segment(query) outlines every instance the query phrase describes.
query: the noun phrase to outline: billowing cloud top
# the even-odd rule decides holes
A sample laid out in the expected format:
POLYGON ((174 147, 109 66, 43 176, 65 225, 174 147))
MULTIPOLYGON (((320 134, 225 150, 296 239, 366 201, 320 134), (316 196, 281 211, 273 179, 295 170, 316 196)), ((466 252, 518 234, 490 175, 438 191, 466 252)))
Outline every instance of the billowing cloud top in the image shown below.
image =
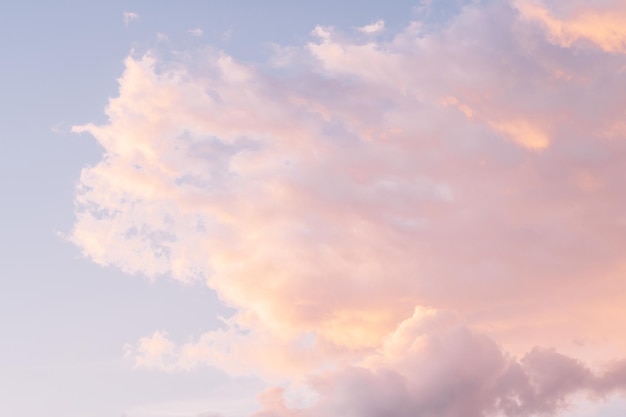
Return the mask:
MULTIPOLYGON (((622 362, 604 362, 624 351, 626 214, 626 123, 626 7, 620 1, 520 2, 468 5, 443 28, 429 32, 417 21, 385 42, 336 32, 333 28, 317 27, 307 45, 281 48, 264 69, 235 61, 223 52, 205 50, 184 54, 180 61, 163 60, 155 53, 127 58, 118 96, 107 105, 108 124, 74 127, 75 132, 90 132, 105 149, 101 162, 82 171, 72 240, 95 262, 154 277, 169 274, 182 281, 203 280, 237 311, 223 329, 205 333, 200 339, 177 345, 161 331, 141 339, 127 351, 139 366, 182 370, 206 363, 231 372, 306 383, 319 398, 311 407, 290 409, 278 388, 264 393, 262 416, 473 416, 557 413, 575 391, 603 395, 625 386, 626 370, 622 362)), ((382 20, 359 29, 371 34, 384 28, 382 20)))

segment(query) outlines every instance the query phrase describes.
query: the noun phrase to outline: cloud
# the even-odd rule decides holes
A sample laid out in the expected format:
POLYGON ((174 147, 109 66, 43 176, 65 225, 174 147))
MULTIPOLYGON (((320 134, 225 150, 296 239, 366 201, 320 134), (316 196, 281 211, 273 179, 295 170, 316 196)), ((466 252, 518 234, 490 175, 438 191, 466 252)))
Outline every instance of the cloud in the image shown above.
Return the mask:
POLYGON ((196 29, 192 29, 188 30, 188 33, 193 36, 195 37, 199 37, 203 36, 203 30, 198 28, 194 28, 196 29))
POLYGON ((310 382, 319 394, 318 400, 311 406, 295 409, 285 405, 284 391, 279 388, 270 388, 259 398, 264 407, 254 417, 296 416, 301 417, 334 416, 366 417, 385 416, 454 416, 475 417, 499 415, 515 416, 555 415, 567 409, 568 399, 576 393, 585 392, 589 395, 608 395, 612 390, 626 388, 626 364, 620 363, 602 374, 595 374, 581 362, 548 349, 535 348, 519 360, 506 355, 492 340, 458 325, 452 325, 416 335, 414 339, 406 340, 402 351, 384 359, 380 367, 350 366, 316 375, 310 382), (618 373, 620 378, 611 378, 618 373))
POLYGON ((126 11, 125 12, 124 10, 123 17, 124 24, 127 28, 130 23, 131 22, 139 19, 139 15, 137 13, 126 11))
MULTIPOLYGON (((344 408, 359 416, 357 398, 367 399, 368 409, 389 412, 387 399, 406 405, 406 412, 419 410, 456 416, 461 408, 471 412, 554 413, 576 392, 603 393, 622 386, 622 368, 602 374, 603 361, 626 350, 620 319, 626 315, 623 249, 626 245, 624 112, 624 57, 581 29, 578 41, 559 42, 518 3, 467 4, 450 22, 427 33, 416 23, 385 41, 355 39, 332 28, 317 27, 306 45, 276 49, 275 68, 245 64, 210 48, 178 54, 180 61, 164 60, 156 53, 127 57, 117 96, 107 104, 107 124, 76 126, 72 131, 93 134, 105 151, 101 162, 82 171, 76 198, 76 221, 70 237, 93 262, 155 277, 170 275, 183 282, 203 281, 238 312, 219 328, 194 339, 173 341, 160 331, 126 349, 138 366, 170 370, 215 365, 234 374, 258 374, 274 381, 310 381, 322 401, 304 414, 344 408), (415 315, 433 318, 445 332, 426 326, 415 315), (429 374, 428 383, 411 377, 429 374)), ((296 413, 272 391, 265 397, 275 415, 296 413)), ((579 20, 605 11, 572 3, 571 13, 579 20)))
POLYGON ((127 345, 125 355, 132 358, 136 367, 142 367, 163 370, 167 370, 174 369, 168 363, 175 352, 176 346, 167 337, 165 332, 157 331, 151 336, 142 338, 138 341, 136 346, 127 345))
POLYGON ((608 52, 621 53, 626 53, 626 12, 623 8, 623 1, 603 1, 591 8, 587 2, 578 1, 568 2, 567 7, 559 7, 559 2, 553 1, 549 2, 550 8, 540 2, 533 0, 517 0, 515 4, 521 15, 526 19, 540 23, 548 33, 551 41, 562 46, 567 47, 582 41, 587 41, 608 52), (551 10, 552 8, 563 9, 565 16, 561 18, 554 16, 551 10))
POLYGON ((220 37, 222 41, 227 41, 231 39, 233 35, 233 31, 234 30, 230 29, 222 33, 220 37))
POLYGON ((379 32, 383 30, 385 26, 385 22, 381 19, 362 27, 359 27, 358 30, 364 33, 366 33, 370 34, 379 32))

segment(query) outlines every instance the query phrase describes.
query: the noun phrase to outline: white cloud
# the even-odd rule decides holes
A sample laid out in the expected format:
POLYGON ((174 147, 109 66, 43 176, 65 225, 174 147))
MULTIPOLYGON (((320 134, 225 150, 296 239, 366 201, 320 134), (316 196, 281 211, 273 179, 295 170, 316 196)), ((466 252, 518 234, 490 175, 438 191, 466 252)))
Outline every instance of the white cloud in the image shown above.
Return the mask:
POLYGON ((358 28, 359 31, 370 34, 379 32, 383 30, 384 30, 385 25, 384 21, 381 19, 374 22, 372 23, 358 28))
POLYGON ((228 30, 222 33, 221 38, 223 41, 227 41, 228 40, 232 37, 233 33, 233 30, 231 29, 228 30))
POLYGON ((128 26, 132 21, 140 19, 138 14, 134 12, 124 11, 123 16, 124 25, 128 27, 128 26))

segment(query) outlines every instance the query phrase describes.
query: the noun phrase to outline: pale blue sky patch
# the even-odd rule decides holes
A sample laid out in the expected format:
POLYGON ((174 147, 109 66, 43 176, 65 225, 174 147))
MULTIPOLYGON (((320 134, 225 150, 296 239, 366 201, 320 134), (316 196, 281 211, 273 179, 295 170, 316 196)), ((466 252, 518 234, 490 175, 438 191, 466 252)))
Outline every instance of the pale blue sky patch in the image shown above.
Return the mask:
MULTIPOLYGON (((64 0, 11 2, 4 5, 0 18, 0 36, 4 60, 0 70, 0 123, 3 128, 0 185, 4 195, 1 220, 3 261, 0 265, 0 326, 4 338, 0 348, 0 414, 19 417, 105 417, 126 415, 133 417, 143 410, 154 410, 160 403, 181 404, 180 410, 212 412, 211 392, 223 384, 231 384, 223 373, 207 368, 190 373, 166 374, 137 370, 123 356, 123 346, 161 327, 178 342, 220 325, 217 317, 230 315, 211 291, 201 285, 183 286, 167 280, 152 283, 141 277, 128 277, 110 268, 100 268, 83 259, 77 249, 57 235, 68 233, 73 222, 74 188, 81 168, 100 159, 100 148, 89 136, 68 134, 72 125, 106 121, 103 110, 109 97, 115 96, 125 56, 133 49, 148 50, 160 36, 166 36, 178 49, 193 45, 196 39, 246 60, 262 62, 268 54, 267 43, 292 44, 302 42, 317 23, 330 24, 346 28, 368 24, 375 17, 384 17, 397 27, 403 25, 412 3, 404 0, 391 8, 382 4, 363 7, 362 1, 346 2, 338 14, 332 1, 301 4, 289 1, 241 1, 231 2, 193 1, 182 3, 143 1, 111 2, 78 2, 64 0)), ((255 394, 260 388, 257 381, 231 387, 231 394, 241 388, 255 394)), ((240 400, 219 399, 216 408, 230 409, 240 400)))

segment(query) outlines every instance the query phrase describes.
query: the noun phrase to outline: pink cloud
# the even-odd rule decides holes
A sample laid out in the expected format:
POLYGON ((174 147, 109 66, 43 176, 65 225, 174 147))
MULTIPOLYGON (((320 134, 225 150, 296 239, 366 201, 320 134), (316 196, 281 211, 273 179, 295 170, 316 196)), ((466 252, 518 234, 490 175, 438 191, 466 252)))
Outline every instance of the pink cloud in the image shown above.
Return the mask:
POLYGON ((567 47, 585 40, 608 52, 622 53, 626 52, 626 14, 621 1, 602 1, 590 7, 587 2, 579 1, 568 2, 564 7, 556 1, 548 1, 548 5, 532 0, 517 0, 514 4, 524 18, 539 23, 546 29, 551 41, 563 46, 567 47), (555 8, 566 16, 555 16, 551 10, 555 8))
MULTIPOLYGON (((517 413, 556 412, 573 392, 607 392, 622 385, 622 370, 598 372, 601 361, 626 349, 621 323, 626 315, 623 249, 626 245, 626 200, 622 191, 626 151, 623 123, 626 56, 610 42, 579 22, 609 10, 572 4, 569 16, 555 18, 536 3, 468 5, 440 31, 426 32, 414 23, 388 41, 356 40, 331 28, 316 28, 308 45, 277 50, 276 67, 269 71, 238 62, 221 51, 195 51, 187 61, 162 61, 153 54, 127 58, 118 96, 109 101, 107 124, 74 127, 75 132, 90 132, 105 149, 101 162, 82 171, 77 197, 77 219, 70 238, 95 262, 154 277, 169 274, 184 282, 204 281, 238 312, 220 329, 177 344, 158 332, 127 349, 138 365, 183 370, 206 363, 236 374, 255 373, 275 379, 310 380, 323 399, 303 416, 343 407, 361 416, 355 397, 364 396, 370 409, 386 410, 389 398, 414 410, 457 416, 463 407, 477 415, 492 410, 517 413), (447 349, 437 351, 437 327, 414 330, 415 313, 440 319, 447 349), (565 42, 545 34, 554 20, 576 36, 565 42), (412 367, 428 380, 412 380, 406 371, 412 367), (537 345, 557 347, 560 351, 534 349, 537 345), (462 320, 447 318, 446 310, 462 320)), ((271 393, 273 415, 293 414, 271 393)), ((609 2, 610 10, 622 12, 623 7, 609 2)))
POLYGON ((442 317, 433 314, 425 320, 416 316, 404 323, 405 327, 413 327, 414 338, 405 340, 404 349, 384 358, 377 366, 348 366, 335 371, 327 371, 314 376, 310 382, 320 396, 313 406, 292 408, 286 404, 284 391, 277 388, 269 389, 259 397, 264 408, 254 417, 287 416, 311 417, 324 416, 412 416, 416 415, 481 417, 495 415, 518 416, 555 415, 567 409, 569 398, 575 394, 585 393, 590 396, 609 395, 613 390, 626 388, 626 365, 618 362, 602 373, 595 373, 578 360, 558 353, 550 349, 535 348, 518 360, 505 354, 492 340, 455 323, 442 324, 442 317))

